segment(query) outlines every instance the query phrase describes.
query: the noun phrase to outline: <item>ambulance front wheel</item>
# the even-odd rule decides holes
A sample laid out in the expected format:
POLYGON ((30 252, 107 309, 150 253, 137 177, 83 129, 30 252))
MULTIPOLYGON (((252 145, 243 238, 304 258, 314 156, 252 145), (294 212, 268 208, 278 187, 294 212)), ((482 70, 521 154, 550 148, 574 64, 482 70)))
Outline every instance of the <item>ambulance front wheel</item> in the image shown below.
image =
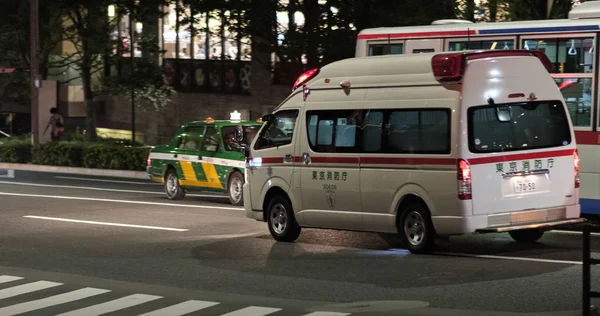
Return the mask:
POLYGON ((228 195, 230 203, 235 206, 243 206, 243 192, 244 178, 240 172, 236 171, 230 175, 228 183, 228 195))
POLYGON ((510 231, 509 234, 513 239, 514 240, 519 242, 530 243, 535 242, 540 239, 543 235, 544 233, 545 232, 539 229, 522 229, 524 230, 520 230, 510 231))
POLYGON ((164 186, 167 197, 171 200, 180 200, 184 199, 185 195, 185 191, 180 185, 178 179, 177 173, 174 169, 170 168, 167 172, 165 176, 164 186))
POLYGON ((281 242, 293 242, 300 236, 301 228, 296 222, 291 203, 285 198, 281 196, 275 196, 268 202, 267 213, 267 220, 269 231, 274 239, 281 242))
POLYGON ((403 208, 399 223, 400 236, 410 252, 415 253, 427 253, 434 249, 435 243, 435 232, 433 227, 428 209, 421 203, 410 203, 403 208))

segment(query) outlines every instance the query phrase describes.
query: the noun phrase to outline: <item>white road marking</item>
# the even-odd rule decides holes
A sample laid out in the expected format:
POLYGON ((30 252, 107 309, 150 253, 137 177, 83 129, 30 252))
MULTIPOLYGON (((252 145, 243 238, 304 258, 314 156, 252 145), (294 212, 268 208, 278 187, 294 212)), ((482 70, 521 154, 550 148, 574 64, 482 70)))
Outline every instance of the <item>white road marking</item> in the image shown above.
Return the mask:
POLYGON ((309 314, 303 315, 306 316, 344 316, 350 315, 352 314, 348 313, 330 312, 314 312, 309 314))
POLYGON ((440 252, 434 252, 434 254, 441 255, 453 256, 464 257, 481 258, 488 259, 513 260, 520 261, 540 262, 549 263, 568 264, 575 265, 580 265, 583 263, 579 261, 557 260, 537 258, 515 257, 504 256, 486 255, 481 255, 460 253, 440 252))
POLYGON ((15 178, 15 170, 7 170, 7 174, 5 175, 0 175, 0 178, 15 178))
MULTIPOLYGON (((132 193, 149 194, 160 195, 164 195, 164 192, 156 191, 143 191, 139 190, 117 189, 91 187, 74 186, 62 185, 45 184, 31 183, 21 182, 7 181, 0 181, 0 184, 20 185, 25 186, 43 187, 62 188, 71 189, 86 190, 105 191, 109 192, 132 193)), ((186 196, 197 197, 220 198, 228 198, 227 196, 213 195, 186 194, 186 196)))
POLYGON ((276 308, 270 308, 264 307, 250 306, 252 307, 247 307, 236 311, 221 315, 222 316, 262 316, 274 313, 281 310, 282 309, 276 308))
POLYGON ((12 276, 8 275, 0 275, 0 283, 5 283, 14 281, 23 279, 23 277, 12 276))
POLYGON ((0 299, 4 299, 24 294, 42 290, 62 285, 62 283, 51 282, 47 281, 36 281, 38 282, 29 283, 8 288, 0 290, 0 299))
POLYGON ((77 177, 61 176, 55 176, 55 178, 60 179, 80 180, 83 181, 101 182, 116 183, 129 184, 150 185, 160 185, 160 183, 148 182, 129 181, 117 180, 100 179, 86 178, 77 177))
POLYGON ((93 201, 106 202, 121 203, 130 204, 153 205, 158 206, 181 207, 194 208, 217 209, 227 210, 244 211, 244 208, 234 207, 203 206, 199 205, 179 204, 166 203, 124 200, 109 199, 80 197, 64 196, 41 195, 35 194, 9 193, 10 192, 0 192, 0 195, 11 196, 31 197, 44 198, 59 199, 74 200, 93 201))
POLYGON ((6 316, 10 316, 24 313, 37 310, 48 307, 71 302, 98 295, 110 292, 110 290, 91 288, 89 287, 45 298, 21 303, 0 308, 0 315, 6 316))
POLYGON ((214 306, 220 304, 217 302, 204 301, 194 300, 190 300, 181 303, 164 308, 143 314, 137 316, 178 316, 183 315, 214 306))
POLYGON ((87 307, 72 311, 57 315, 58 316, 94 316, 101 315, 117 311, 123 309, 142 304, 158 299, 162 298, 162 296, 149 295, 141 294, 135 294, 124 297, 103 303, 87 307))
POLYGON ((61 218, 39 216, 27 215, 22 217, 26 218, 39 219, 45 220, 60 221, 67 222, 88 224, 97 225, 114 226, 121 227, 138 228, 147 229, 162 230, 184 232, 190 230, 188 229, 174 228, 151 226, 138 225, 117 223, 81 220, 61 218))

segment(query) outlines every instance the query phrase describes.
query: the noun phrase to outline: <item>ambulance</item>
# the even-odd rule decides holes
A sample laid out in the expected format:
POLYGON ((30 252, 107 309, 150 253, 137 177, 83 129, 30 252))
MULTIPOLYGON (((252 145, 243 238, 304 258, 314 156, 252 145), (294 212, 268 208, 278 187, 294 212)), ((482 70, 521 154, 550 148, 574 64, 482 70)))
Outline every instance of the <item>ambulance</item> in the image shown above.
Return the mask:
POLYGON ((276 241, 291 242, 298 238, 302 228, 315 228, 375 232, 398 235, 411 253, 431 252, 437 237, 473 233, 507 232, 518 242, 535 242, 547 231, 558 226, 581 223, 579 197, 579 160, 573 128, 563 97, 549 73, 551 62, 541 51, 504 50, 499 51, 468 51, 350 58, 308 71, 298 78, 289 97, 270 114, 263 117, 264 125, 246 152, 245 210, 247 217, 266 222, 272 236, 276 241))

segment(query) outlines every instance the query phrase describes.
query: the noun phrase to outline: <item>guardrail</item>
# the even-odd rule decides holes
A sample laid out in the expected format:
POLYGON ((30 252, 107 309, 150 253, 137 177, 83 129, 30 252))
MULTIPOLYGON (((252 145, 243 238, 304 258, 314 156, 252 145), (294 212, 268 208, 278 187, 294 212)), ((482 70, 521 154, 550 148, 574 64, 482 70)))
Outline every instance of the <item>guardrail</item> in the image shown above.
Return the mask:
POLYGON ((591 303, 591 298, 600 298, 600 292, 591 290, 591 266, 594 265, 600 264, 600 259, 593 258, 591 257, 590 234, 593 227, 600 228, 599 224, 593 224, 588 222, 583 224, 583 257, 582 261, 583 271, 583 293, 582 306, 583 316, 590 316, 592 312, 596 315, 596 308, 591 303))

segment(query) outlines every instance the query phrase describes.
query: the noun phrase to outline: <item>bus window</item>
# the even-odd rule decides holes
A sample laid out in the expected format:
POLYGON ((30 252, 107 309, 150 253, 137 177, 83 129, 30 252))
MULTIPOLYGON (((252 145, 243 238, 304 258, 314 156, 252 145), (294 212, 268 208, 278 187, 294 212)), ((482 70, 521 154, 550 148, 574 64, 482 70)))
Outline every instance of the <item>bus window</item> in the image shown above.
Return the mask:
POLYGON ((499 40, 489 41, 467 41, 449 42, 449 51, 475 50, 510 50, 514 49, 514 42, 512 39, 508 39, 504 40, 500 39, 499 40))
POLYGON ((554 67, 553 73, 592 73, 593 67, 593 48, 594 42, 593 38, 548 38, 544 39, 527 39, 523 41, 523 48, 527 50, 535 50, 536 48, 544 52, 552 62, 554 67))
POLYGON ((394 43, 390 44, 375 44, 369 45, 369 56, 387 55, 392 54, 392 55, 399 54, 403 54, 403 46, 405 46, 401 43, 394 43))
POLYGON ((591 126, 592 87, 592 78, 554 78, 565 100, 573 125, 578 126, 587 127, 591 126))

